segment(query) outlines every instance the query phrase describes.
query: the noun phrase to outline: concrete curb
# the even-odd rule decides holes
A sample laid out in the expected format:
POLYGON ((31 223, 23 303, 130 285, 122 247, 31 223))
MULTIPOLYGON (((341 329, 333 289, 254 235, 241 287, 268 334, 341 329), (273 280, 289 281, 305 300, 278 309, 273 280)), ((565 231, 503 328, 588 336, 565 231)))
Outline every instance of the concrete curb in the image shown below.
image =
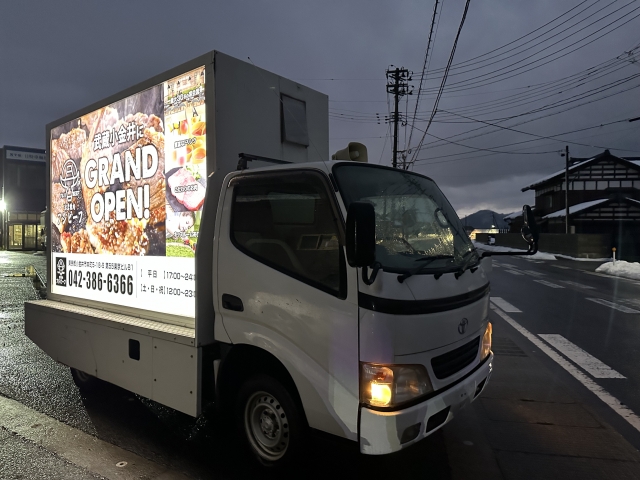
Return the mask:
POLYGON ((46 415, 29 408, 12 399, 0 396, 0 428, 40 447, 75 465, 107 479, 132 480, 143 478, 151 480, 171 479, 180 480, 189 478, 181 473, 151 461, 64 424, 46 415))

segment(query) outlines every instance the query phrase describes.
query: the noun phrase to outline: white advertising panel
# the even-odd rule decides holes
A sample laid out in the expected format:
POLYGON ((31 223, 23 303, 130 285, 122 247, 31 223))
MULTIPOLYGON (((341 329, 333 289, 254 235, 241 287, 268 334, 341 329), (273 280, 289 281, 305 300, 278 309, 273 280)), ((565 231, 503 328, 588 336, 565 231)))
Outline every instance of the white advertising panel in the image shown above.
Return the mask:
POLYGON ((195 256, 206 186, 206 128, 205 75, 203 66, 52 129, 50 143, 51 167, 51 293, 188 317, 195 316, 195 256))

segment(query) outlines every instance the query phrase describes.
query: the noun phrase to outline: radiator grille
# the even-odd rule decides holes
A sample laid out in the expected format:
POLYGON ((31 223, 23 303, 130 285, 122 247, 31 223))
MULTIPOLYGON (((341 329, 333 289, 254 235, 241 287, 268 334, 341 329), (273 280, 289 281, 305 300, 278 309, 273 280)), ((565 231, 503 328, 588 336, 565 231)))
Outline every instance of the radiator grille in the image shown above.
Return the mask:
POLYGON ((435 357, 430 361, 436 378, 441 379, 447 378, 461 370, 473 362, 477 355, 480 342, 480 336, 464 345, 442 355, 435 357))

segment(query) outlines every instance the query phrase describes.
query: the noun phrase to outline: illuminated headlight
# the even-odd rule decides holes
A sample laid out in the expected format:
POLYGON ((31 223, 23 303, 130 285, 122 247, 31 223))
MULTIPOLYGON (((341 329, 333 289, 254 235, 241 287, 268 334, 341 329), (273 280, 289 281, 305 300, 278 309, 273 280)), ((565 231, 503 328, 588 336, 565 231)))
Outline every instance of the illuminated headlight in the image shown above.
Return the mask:
POLYGON ((488 321, 487 327, 482 340, 482 344, 481 359, 485 359, 491 352, 492 340, 492 324, 488 321))
POLYGON ((361 363, 361 401, 366 404, 379 407, 393 407, 434 391, 425 367, 421 365, 383 365, 367 363, 361 363))

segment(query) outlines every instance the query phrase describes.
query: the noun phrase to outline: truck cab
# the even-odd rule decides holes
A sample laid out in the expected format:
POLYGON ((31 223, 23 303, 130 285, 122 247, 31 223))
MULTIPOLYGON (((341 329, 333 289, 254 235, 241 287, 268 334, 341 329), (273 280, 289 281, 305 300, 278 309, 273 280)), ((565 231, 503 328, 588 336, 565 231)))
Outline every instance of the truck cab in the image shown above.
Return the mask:
MULTIPOLYGON (((488 321, 489 282, 478 255, 448 201, 431 179, 414 173, 359 162, 341 161, 272 167, 234 172, 226 177, 220 194, 215 252, 216 339, 236 348, 268 352, 283 365, 300 399, 308 425, 359 442, 362 454, 386 454, 405 448, 441 427, 481 393, 492 372, 491 327, 488 321), (350 206, 371 205, 375 246, 374 279, 346 253, 350 206)), ((278 447, 269 452, 266 432, 256 428, 253 432, 266 455, 278 456, 278 447)), ((218 374, 221 383, 227 381, 223 359, 218 374)), ((276 431, 285 433, 275 414, 276 431)))

